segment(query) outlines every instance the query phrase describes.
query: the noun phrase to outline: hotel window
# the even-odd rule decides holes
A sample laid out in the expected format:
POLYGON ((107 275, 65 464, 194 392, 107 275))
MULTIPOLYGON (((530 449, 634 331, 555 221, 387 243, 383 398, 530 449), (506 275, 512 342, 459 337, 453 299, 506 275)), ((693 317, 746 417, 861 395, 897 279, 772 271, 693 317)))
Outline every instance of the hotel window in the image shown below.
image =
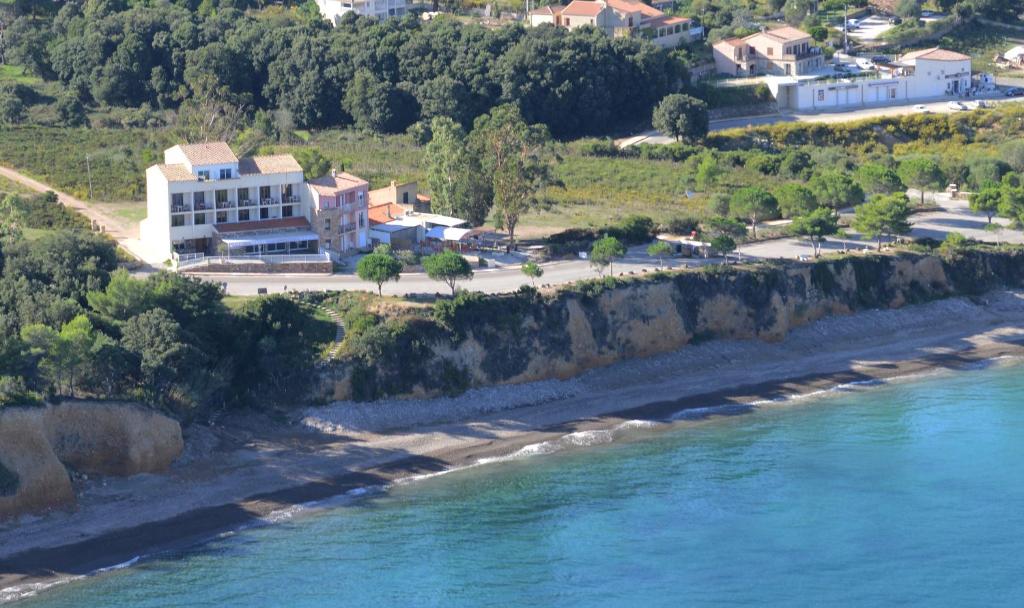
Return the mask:
POLYGON ((327 239, 323 242, 325 242, 325 248, 330 249, 332 248, 332 241, 331 239, 327 239))
POLYGON ((330 231, 331 229, 331 219, 329 218, 324 218, 324 223, 323 223, 325 232, 326 231, 330 231))
POLYGON ((215 193, 215 197, 216 203, 221 204, 228 202, 228 190, 216 190, 215 193))
POLYGON ((197 225, 206 225, 206 213, 200 213, 195 215, 194 224, 197 225))
POLYGON ((247 209, 244 210, 238 210, 238 219, 241 223, 241 221, 250 221, 250 211, 247 209))
POLYGON ((205 205, 205 192, 195 192, 193 195, 193 199, 197 209, 203 208, 201 207, 205 205))
POLYGON ((267 208, 261 208, 260 211, 260 219, 262 220, 269 219, 269 209, 267 208))
POLYGON ((171 217, 171 226, 176 227, 185 226, 185 215, 175 215, 171 217))
POLYGON ((402 199, 403 204, 408 204, 408 192, 403 192, 402 195, 402 199))
POLYGON ((896 98, 896 94, 897 92, 895 88, 890 88, 888 91, 890 100, 891 99, 895 99, 896 98))
POLYGON ((287 205, 282 208, 282 217, 292 217, 293 215, 293 208, 291 205, 287 205))
POLYGON ((228 222, 228 215, 226 211, 220 211, 216 213, 215 223, 219 224, 228 222))
POLYGON ((291 197, 293 192, 292 185, 288 184, 284 186, 284 196, 287 197, 291 197))
POLYGON ((362 212, 361 211, 358 215, 358 227, 361 229, 365 227, 365 220, 364 216, 362 212))
POLYGON ((249 201, 250 199, 249 188, 239 188, 237 191, 237 199, 240 204, 244 201, 249 201))
POLYGON ((259 195, 261 201, 271 198, 271 190, 269 186, 261 186, 259 189, 259 195))
POLYGON ((208 170, 198 170, 197 173, 198 179, 202 181, 203 180, 209 180, 210 176, 210 174, 208 170))
POLYGON ((184 195, 181 193, 171 194, 172 207, 172 211, 177 210, 184 210, 184 195))
POLYGON ((230 168, 222 168, 219 172, 219 179, 230 179, 232 176, 232 172, 230 168))
POLYGON ((821 90, 817 91, 817 100, 820 101, 824 101, 825 95, 825 94, 824 90, 821 90))

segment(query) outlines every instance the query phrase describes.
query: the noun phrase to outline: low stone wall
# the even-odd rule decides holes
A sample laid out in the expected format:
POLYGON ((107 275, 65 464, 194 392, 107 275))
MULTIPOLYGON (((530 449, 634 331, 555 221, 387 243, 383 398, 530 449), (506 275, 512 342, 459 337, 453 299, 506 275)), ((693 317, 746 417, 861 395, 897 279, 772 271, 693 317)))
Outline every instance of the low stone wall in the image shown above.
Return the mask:
POLYGON ((0 494, 0 518, 74 505, 75 497, 67 467, 79 472, 97 475, 125 476, 165 471, 184 449, 180 425, 174 420, 132 404, 119 403, 72 402, 38 408, 8 408, 0 411, 0 465, 17 479, 0 494))
POLYGON ((254 274, 285 273, 332 274, 333 266, 331 262, 323 261, 321 262, 293 262, 282 264, 270 264, 255 262, 251 263, 199 265, 183 269, 182 272, 187 273, 195 272, 202 273, 241 273, 254 274))

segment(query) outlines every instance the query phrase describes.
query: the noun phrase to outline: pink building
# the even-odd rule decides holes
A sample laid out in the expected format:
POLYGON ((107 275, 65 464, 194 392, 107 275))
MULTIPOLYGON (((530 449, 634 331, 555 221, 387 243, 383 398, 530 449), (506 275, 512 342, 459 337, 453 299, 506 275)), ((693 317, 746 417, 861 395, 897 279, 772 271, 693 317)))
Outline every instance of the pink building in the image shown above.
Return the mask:
POLYGON ((310 221, 315 231, 320 235, 321 245, 324 249, 341 255, 353 253, 367 246, 369 185, 366 180, 344 172, 334 172, 330 175, 308 181, 312 196, 311 215, 310 221))

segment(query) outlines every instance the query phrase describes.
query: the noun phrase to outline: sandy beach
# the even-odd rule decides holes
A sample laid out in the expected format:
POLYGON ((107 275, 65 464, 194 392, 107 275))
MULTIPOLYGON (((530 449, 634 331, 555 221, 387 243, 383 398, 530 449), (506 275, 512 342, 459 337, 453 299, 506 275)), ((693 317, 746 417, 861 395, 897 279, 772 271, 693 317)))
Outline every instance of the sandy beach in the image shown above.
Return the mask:
POLYGON ((193 545, 227 530, 271 519, 294 506, 401 479, 472 465, 570 435, 607 442, 611 431, 632 420, 670 421, 674 424, 695 424, 716 416, 739 413, 845 384, 866 383, 945 369, 964 369, 1001 357, 1024 357, 1024 294, 1001 292, 974 299, 956 298, 890 311, 871 311, 850 316, 828 318, 794 331, 783 342, 711 341, 652 358, 632 360, 588 372, 575 379, 483 389, 458 398, 413 402, 388 401, 368 407, 343 404, 297 412, 289 424, 252 414, 224 420, 216 427, 191 427, 186 434, 186 453, 167 475, 141 475, 125 479, 91 479, 78 482, 79 508, 73 513, 58 512, 0 525, 0 589, 22 589, 63 576, 85 574, 160 551, 193 545), (398 428, 413 410, 420 412, 415 428, 398 428))

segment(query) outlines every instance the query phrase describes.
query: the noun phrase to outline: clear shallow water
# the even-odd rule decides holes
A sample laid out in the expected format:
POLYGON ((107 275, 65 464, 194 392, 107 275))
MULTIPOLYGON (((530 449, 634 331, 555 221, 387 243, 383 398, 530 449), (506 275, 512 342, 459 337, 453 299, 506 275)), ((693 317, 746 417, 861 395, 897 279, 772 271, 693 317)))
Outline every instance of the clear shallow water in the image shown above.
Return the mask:
POLYGON ((196 550, 58 587, 15 605, 20 607, 291 606, 529 606, 832 605, 1020 606, 1024 587, 1024 367, 965 372, 871 389, 658 432, 643 430, 633 440, 480 467, 392 488, 388 493, 265 528, 245 530, 196 550))

